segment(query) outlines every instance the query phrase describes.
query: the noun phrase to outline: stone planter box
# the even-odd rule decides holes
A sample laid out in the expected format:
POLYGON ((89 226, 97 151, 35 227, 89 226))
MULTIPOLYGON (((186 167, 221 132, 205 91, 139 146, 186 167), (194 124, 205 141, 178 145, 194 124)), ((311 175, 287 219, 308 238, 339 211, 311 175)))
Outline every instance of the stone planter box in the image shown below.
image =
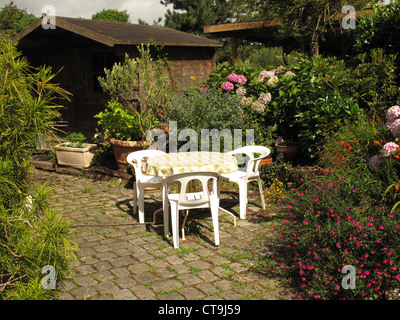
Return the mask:
POLYGON ((81 147, 75 147, 76 144, 66 142, 55 146, 57 161, 59 165, 63 165, 68 166, 79 168, 87 168, 90 166, 96 151, 97 145, 93 144, 84 143, 81 147))

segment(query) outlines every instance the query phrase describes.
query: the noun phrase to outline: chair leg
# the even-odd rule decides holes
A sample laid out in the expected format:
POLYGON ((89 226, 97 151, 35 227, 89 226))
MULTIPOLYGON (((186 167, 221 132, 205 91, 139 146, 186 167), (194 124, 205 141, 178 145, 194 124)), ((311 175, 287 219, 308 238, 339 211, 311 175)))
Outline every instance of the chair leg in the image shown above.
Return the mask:
POLYGON ((262 184, 262 182, 260 178, 257 179, 257 180, 259 188, 262 205, 262 207, 265 211, 266 207, 264 196, 262 184))
POLYGON ((138 183, 134 182, 133 187, 133 214, 136 215, 137 211, 137 184, 138 183))
POLYGON ((138 191, 138 196, 137 194, 138 199, 138 203, 139 219, 139 223, 143 224, 144 222, 144 188, 143 188, 139 186, 137 189, 138 191))
POLYGON ((169 211, 169 203, 167 195, 167 190, 164 183, 163 182, 162 192, 163 208, 163 212, 164 230, 164 237, 168 237, 169 235, 169 216, 170 218, 169 211))
POLYGON ((247 187, 247 183, 240 183, 239 186, 239 196, 240 214, 240 219, 246 219, 247 203, 247 193, 248 189, 247 187))
POLYGON ((182 240, 186 240, 185 237, 185 233, 184 229, 187 219, 189 211, 190 210, 186 210, 184 219, 183 221, 181 230, 182 234, 182 240))
POLYGON ((172 207, 171 205, 171 225, 172 229, 173 239, 174 248, 179 248, 179 211, 176 206, 172 207))
POLYGON ((218 210, 218 205, 211 206, 211 210, 213 225, 214 232, 215 244, 217 246, 219 246, 220 242, 219 235, 219 229, 218 210))

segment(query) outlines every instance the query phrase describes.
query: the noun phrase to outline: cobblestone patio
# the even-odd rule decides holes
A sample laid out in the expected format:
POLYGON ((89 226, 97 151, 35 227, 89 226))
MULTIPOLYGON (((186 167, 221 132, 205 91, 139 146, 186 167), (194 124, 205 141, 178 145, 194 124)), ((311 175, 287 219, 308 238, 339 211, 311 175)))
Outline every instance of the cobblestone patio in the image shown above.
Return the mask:
MULTIPOLYGON (((59 298, 65 300, 100 299, 115 300, 130 300, 153 299, 168 300, 217 299, 229 300, 250 299, 290 299, 290 295, 283 290, 276 282, 252 271, 249 267, 257 262, 257 242, 273 237, 271 225, 273 219, 254 203, 250 203, 248 210, 248 220, 239 220, 234 228, 232 216, 220 214, 220 246, 215 248, 211 222, 211 214, 206 210, 193 210, 189 216, 186 229, 186 241, 180 240, 180 249, 173 249, 172 238, 163 238, 162 213, 157 215, 156 224, 139 224, 137 215, 133 215, 132 204, 132 190, 125 187, 125 183, 100 181, 36 169, 30 175, 31 182, 38 184, 46 183, 53 189, 51 203, 64 217, 72 222, 72 234, 80 249, 77 253, 77 260, 71 263, 72 275, 64 282, 59 298)), ((153 212, 161 207, 160 192, 146 192, 145 201, 145 222, 152 222, 153 212)), ((222 192, 223 205, 229 207, 237 204, 237 192, 222 192)))

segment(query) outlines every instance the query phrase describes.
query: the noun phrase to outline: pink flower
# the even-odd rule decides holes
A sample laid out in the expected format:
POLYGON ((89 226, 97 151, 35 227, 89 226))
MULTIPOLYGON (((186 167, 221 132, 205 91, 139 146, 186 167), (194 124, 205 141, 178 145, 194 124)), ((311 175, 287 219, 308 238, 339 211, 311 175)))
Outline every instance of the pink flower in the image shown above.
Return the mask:
POLYGON ((229 91, 234 89, 234 85, 231 82, 227 81, 223 83, 222 82, 221 88, 226 91, 229 91))
POLYGON ((399 137, 400 125, 400 119, 396 119, 391 122, 387 123, 388 128, 394 137, 399 137))
POLYGON ((400 116, 400 106, 396 105, 394 106, 393 106, 387 110, 387 118, 390 122, 395 120, 396 119, 400 116))
POLYGON ((229 81, 236 83, 238 82, 238 75, 234 73, 230 74, 229 74, 227 78, 229 81))
POLYGON ((202 85, 201 88, 201 92, 208 92, 208 88, 207 85, 202 85))
POLYGON ((245 76, 241 75, 239 75, 237 81, 238 79, 237 83, 241 85, 243 85, 247 83, 247 78, 245 76))
POLYGON ((398 149, 399 149, 399 145, 394 142, 387 142, 383 147, 382 152, 384 157, 388 157, 389 156, 398 149))

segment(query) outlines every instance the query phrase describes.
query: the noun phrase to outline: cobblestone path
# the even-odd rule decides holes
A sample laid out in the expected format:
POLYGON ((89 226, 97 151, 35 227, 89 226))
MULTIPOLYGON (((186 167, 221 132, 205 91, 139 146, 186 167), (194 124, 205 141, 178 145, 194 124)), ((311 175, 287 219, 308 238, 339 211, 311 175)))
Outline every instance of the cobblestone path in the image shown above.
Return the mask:
MULTIPOLYGON (((38 184, 46 183, 53 189, 51 203, 64 217, 72 222, 72 234, 79 247, 76 260, 71 263, 72 274, 63 284, 59 299, 68 300, 95 299, 130 300, 150 299, 171 300, 209 299, 237 300, 242 299, 291 299, 286 292, 274 281, 252 271, 249 266, 254 265, 260 252, 258 243, 272 237, 271 219, 255 218, 264 216, 262 208, 250 203, 247 220, 238 220, 236 228, 230 215, 220 215, 220 246, 215 248, 210 213, 206 210, 194 210, 190 213, 187 224, 185 241, 180 240, 180 249, 173 249, 172 238, 165 239, 163 235, 162 214, 157 215, 156 226, 149 223, 139 225, 137 215, 133 215, 132 204, 132 190, 124 187, 125 183, 99 181, 35 169, 30 175, 31 182, 38 184)), ((145 198, 145 220, 151 223, 154 211, 161 207, 160 192, 147 192, 145 198)), ((223 192, 222 196, 226 204, 237 203, 232 197, 237 197, 237 193, 223 192)))

